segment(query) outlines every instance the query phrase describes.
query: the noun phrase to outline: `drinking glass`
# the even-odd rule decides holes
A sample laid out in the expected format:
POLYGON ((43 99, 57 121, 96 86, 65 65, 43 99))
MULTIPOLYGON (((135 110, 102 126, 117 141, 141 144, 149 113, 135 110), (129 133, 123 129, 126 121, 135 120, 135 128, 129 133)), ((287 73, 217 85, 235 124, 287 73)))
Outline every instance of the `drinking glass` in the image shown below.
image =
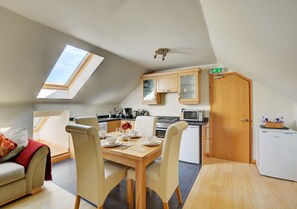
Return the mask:
POLYGON ((116 127, 115 132, 116 130, 116 134, 118 137, 121 131, 120 127, 116 127))

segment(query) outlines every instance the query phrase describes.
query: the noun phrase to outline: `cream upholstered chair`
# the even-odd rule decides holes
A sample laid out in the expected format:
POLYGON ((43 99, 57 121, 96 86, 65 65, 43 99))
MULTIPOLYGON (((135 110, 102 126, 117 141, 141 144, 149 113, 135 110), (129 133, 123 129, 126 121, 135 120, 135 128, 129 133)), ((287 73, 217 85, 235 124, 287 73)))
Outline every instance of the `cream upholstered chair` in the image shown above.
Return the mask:
POLYGON ((73 142, 76 159, 77 185, 77 192, 76 196, 75 209, 78 209, 79 207, 81 197, 86 199, 96 205, 97 205, 98 209, 103 209, 103 204, 106 198, 109 193, 120 181, 126 177, 127 167, 108 161, 103 161, 102 151, 97 129, 93 127, 78 124, 66 125, 66 131, 72 135, 73 142))
POLYGON ((84 125, 91 126, 95 127, 97 130, 98 132, 99 130, 98 121, 97 117, 93 116, 83 116, 81 117, 75 117, 75 119, 74 119, 76 124, 80 124, 84 125))
MULTIPOLYGON (((162 200, 164 209, 168 209, 168 202, 175 190, 176 191, 179 203, 182 204, 182 198, 180 193, 179 184, 179 154, 180 144, 182 133, 188 126, 187 122, 181 121, 173 124, 168 127, 163 144, 161 159, 160 161, 158 160, 155 161, 146 168, 146 186, 156 192, 162 200)), ((128 188, 127 191, 133 191, 132 187, 131 179, 135 180, 135 169, 129 168, 127 174, 127 185, 131 186, 132 188, 128 188)), ((128 201, 133 200, 133 194, 128 193, 128 201)), ((128 202, 129 206, 133 205, 133 202, 128 202)))
POLYGON ((134 130, 138 131, 139 133, 148 135, 149 136, 153 136, 155 135, 156 127, 157 117, 153 116, 137 116, 135 122, 134 130))

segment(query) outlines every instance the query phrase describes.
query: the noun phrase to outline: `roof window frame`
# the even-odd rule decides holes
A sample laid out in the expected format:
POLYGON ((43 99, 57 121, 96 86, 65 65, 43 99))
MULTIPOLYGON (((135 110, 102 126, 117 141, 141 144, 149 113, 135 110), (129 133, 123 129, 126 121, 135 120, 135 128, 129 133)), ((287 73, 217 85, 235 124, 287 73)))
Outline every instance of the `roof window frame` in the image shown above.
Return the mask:
POLYGON ((78 66, 74 71, 66 83, 67 84, 60 84, 48 82, 45 82, 42 88, 42 89, 46 89, 63 90, 69 90, 69 89, 73 84, 74 82, 80 75, 86 67, 88 64, 92 59, 94 55, 94 54, 88 52, 87 54, 78 66))

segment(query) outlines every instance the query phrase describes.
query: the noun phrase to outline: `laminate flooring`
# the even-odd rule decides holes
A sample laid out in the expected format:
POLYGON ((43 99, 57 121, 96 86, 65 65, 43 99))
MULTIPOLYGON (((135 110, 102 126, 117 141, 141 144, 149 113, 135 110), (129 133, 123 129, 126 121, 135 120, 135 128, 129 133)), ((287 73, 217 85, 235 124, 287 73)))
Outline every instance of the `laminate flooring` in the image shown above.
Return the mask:
MULTIPOLYGON (((71 159, 69 159, 53 164, 52 170, 53 178, 53 183, 57 185, 67 191, 75 195, 76 193, 76 169, 75 160, 71 159)), ((201 166, 200 165, 182 162, 179 163, 180 187, 183 200, 184 203, 198 174, 200 170, 201 166)), ((127 182, 123 181, 111 191, 106 200, 104 204, 104 209, 123 209, 128 208, 126 198, 126 183, 127 182)), ((147 209, 153 209, 164 208, 161 200, 155 192, 151 190, 147 190, 147 209)), ((178 204, 178 202, 175 192, 169 202, 170 209, 180 209, 184 206, 178 204)))
POLYGON ((268 177, 260 175, 255 164, 242 163, 212 158, 207 158, 195 182, 184 206, 184 209, 297 209, 297 183, 295 182, 268 177))

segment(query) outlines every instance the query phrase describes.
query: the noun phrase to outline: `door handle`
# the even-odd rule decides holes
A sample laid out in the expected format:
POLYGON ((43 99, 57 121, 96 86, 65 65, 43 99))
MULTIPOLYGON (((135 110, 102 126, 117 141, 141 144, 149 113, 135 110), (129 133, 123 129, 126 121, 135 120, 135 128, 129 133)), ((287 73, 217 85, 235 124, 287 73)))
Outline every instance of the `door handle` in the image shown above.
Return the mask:
POLYGON ((241 119, 241 122, 249 122, 249 119, 241 119))

